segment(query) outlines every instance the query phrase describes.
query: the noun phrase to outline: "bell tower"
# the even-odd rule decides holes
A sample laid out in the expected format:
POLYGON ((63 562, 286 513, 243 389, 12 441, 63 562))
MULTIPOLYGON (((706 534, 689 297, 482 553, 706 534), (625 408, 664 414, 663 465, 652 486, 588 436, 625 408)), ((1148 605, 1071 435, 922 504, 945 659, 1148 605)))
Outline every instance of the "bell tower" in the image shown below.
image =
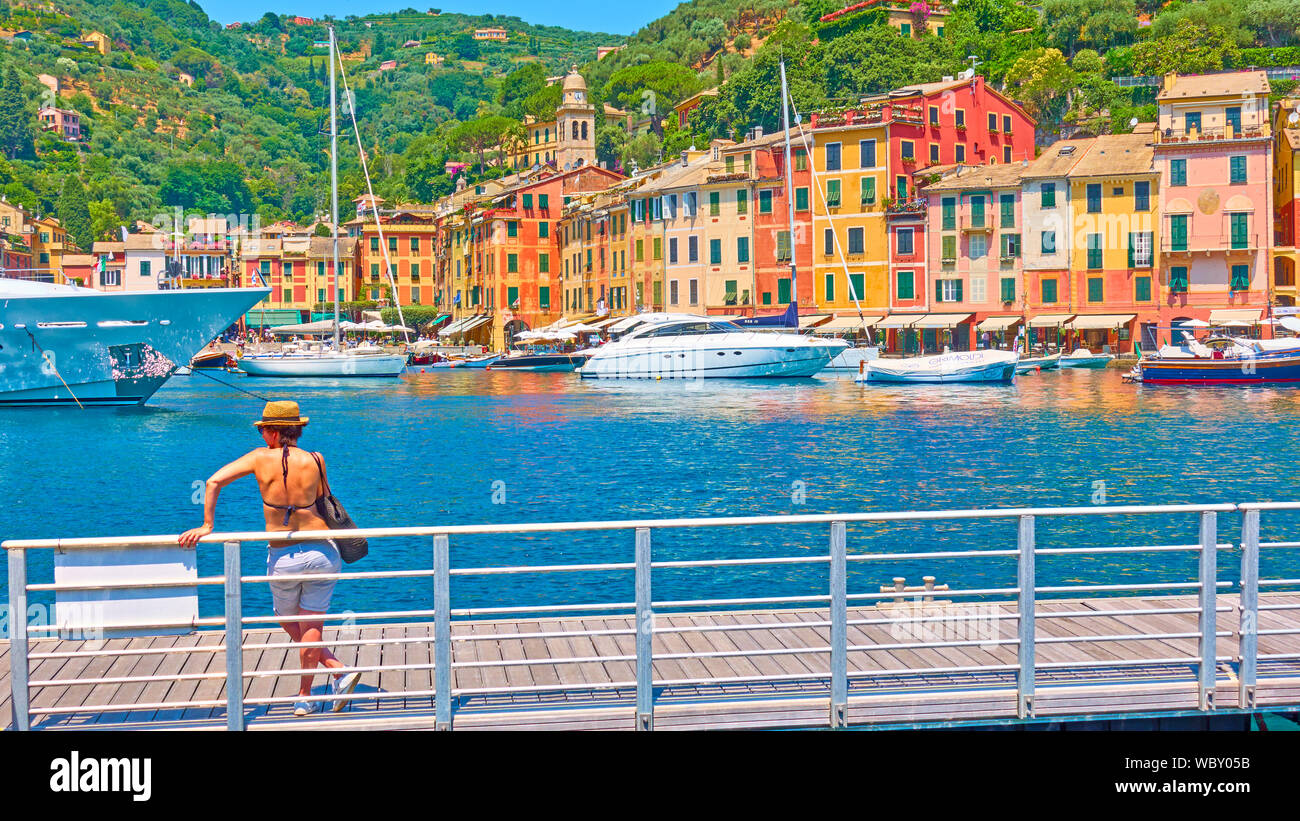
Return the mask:
POLYGON ((587 101, 587 85, 574 65, 563 80, 561 104, 557 110, 558 148, 556 154, 557 168, 562 171, 595 163, 594 107, 587 101))

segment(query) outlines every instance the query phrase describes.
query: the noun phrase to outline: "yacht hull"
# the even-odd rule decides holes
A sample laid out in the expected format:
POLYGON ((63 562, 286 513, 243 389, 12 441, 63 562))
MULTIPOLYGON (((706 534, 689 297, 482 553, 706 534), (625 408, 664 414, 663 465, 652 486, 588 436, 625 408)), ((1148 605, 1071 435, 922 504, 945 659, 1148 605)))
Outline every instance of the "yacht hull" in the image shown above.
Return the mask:
POLYGON ((864 374, 855 380, 859 382, 896 383, 1006 383, 1014 381, 1018 356, 1012 353, 988 351, 956 352, 928 357, 922 357, 900 360, 878 360, 867 365, 864 374))
POLYGON ((810 377, 823 370, 837 352, 838 348, 808 346, 789 351, 783 348, 755 348, 735 350, 734 346, 673 348, 596 357, 579 371, 580 376, 591 378, 671 379, 724 378, 795 378, 810 377))
POLYGON ((269 293, 266 289, 211 289, 110 293, 49 286, 42 290, 7 287, 0 297, 0 406, 97 405, 138 405, 148 400, 173 372, 269 293))
POLYGON ((1142 384, 1256 384, 1300 382, 1300 355, 1284 355, 1234 359, 1174 359, 1166 360, 1150 359, 1139 361, 1139 367, 1142 384))
POLYGON ((239 368, 250 376, 288 378, 320 378, 397 377, 406 369, 406 358, 402 355, 371 355, 357 356, 344 354, 319 356, 303 355, 292 355, 284 356, 272 355, 246 356, 238 361, 239 368))

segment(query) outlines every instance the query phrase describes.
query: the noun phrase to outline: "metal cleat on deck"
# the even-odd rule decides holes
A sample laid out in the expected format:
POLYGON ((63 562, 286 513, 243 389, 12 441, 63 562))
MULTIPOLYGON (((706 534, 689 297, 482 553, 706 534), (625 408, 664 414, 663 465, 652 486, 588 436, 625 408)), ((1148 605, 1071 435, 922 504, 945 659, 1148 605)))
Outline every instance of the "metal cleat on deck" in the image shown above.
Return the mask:
POLYGON ((880 585, 880 593, 895 592, 899 594, 892 601, 880 600, 876 606, 883 608, 909 604, 906 594, 913 594, 911 598, 930 604, 952 604, 952 600, 937 600, 933 598, 935 592, 942 592, 950 590, 948 584, 936 585, 934 576, 923 576, 923 586, 906 586, 906 577, 893 577, 893 585, 880 585))

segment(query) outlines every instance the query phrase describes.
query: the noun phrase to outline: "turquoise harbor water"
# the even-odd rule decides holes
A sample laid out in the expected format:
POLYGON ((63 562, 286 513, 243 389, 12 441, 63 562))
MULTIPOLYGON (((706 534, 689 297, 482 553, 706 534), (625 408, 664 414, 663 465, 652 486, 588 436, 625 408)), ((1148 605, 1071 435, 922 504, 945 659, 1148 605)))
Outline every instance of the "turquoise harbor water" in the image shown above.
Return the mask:
MULTIPOLYGON (((863 386, 836 375, 784 382, 750 381, 692 383, 583 381, 574 375, 451 370, 380 381, 289 382, 220 375, 251 391, 298 400, 311 421, 302 445, 326 453, 335 491, 363 526, 486 523, 1091 504, 1103 487, 1107 504, 1300 500, 1293 437, 1300 414, 1300 388, 1145 388, 1122 383, 1117 370, 1022 375, 1013 386, 863 386)), ((261 402, 197 376, 173 378, 143 409, 11 409, 0 418, 1 538, 177 533, 202 522, 196 483, 261 441, 249 423, 260 414, 261 402)), ((458 608, 633 600, 631 572, 455 577, 452 592, 458 608)), ((452 567, 632 561, 631 532, 452 538, 452 567)), ((655 599, 818 595, 826 589, 825 565, 655 571, 655 599)), ((755 529, 659 531, 654 534, 655 560, 825 554, 826 525, 755 529)), ((849 527, 850 553, 1013 547, 1016 523, 1009 521, 849 527)), ((1186 580, 1195 577, 1194 553, 1039 558, 1040 583, 1072 584, 1186 580)), ((1039 545, 1195 543, 1195 516, 1153 518, 1083 518, 1038 522, 1039 545)), ((1013 586, 1014 560, 993 558, 850 563, 850 592, 871 592, 897 575, 915 584, 926 573, 957 588, 1013 586)), ((428 578, 343 583, 334 596, 336 610, 418 609, 432 607, 428 578)), ((255 482, 245 478, 222 493, 217 531, 262 529, 255 482)), ((382 539, 357 570, 429 567, 430 539, 382 539)), ((1268 551, 1261 566, 1264 578, 1300 573, 1300 551, 1268 551)), ((1300 517, 1270 515, 1265 518, 1265 538, 1300 538, 1300 517)), ((49 551, 38 551, 29 560, 31 582, 51 581, 49 551)), ((200 575, 220 575, 220 547, 200 551, 200 575)), ((269 596, 261 585, 246 590, 250 607, 269 613, 269 596)), ((1221 515, 1220 541, 1238 540, 1239 518, 1221 515)), ((264 548, 245 547, 246 573, 264 568, 264 548)), ((1221 579, 1236 580, 1239 554, 1221 554, 1221 579)), ((203 589, 203 615, 220 612, 219 589, 203 589)))

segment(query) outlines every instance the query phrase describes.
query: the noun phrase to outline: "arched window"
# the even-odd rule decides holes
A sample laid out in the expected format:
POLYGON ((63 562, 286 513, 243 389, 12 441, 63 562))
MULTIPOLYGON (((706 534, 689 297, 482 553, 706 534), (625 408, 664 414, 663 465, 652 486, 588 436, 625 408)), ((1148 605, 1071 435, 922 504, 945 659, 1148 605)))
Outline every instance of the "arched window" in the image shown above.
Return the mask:
POLYGON ((581 139, 585 141, 588 139, 588 131, 587 122, 583 121, 581 125, 581 139))
POLYGON ((579 139, 579 125, 577 121, 573 121, 572 126, 572 139, 576 140, 579 139))

